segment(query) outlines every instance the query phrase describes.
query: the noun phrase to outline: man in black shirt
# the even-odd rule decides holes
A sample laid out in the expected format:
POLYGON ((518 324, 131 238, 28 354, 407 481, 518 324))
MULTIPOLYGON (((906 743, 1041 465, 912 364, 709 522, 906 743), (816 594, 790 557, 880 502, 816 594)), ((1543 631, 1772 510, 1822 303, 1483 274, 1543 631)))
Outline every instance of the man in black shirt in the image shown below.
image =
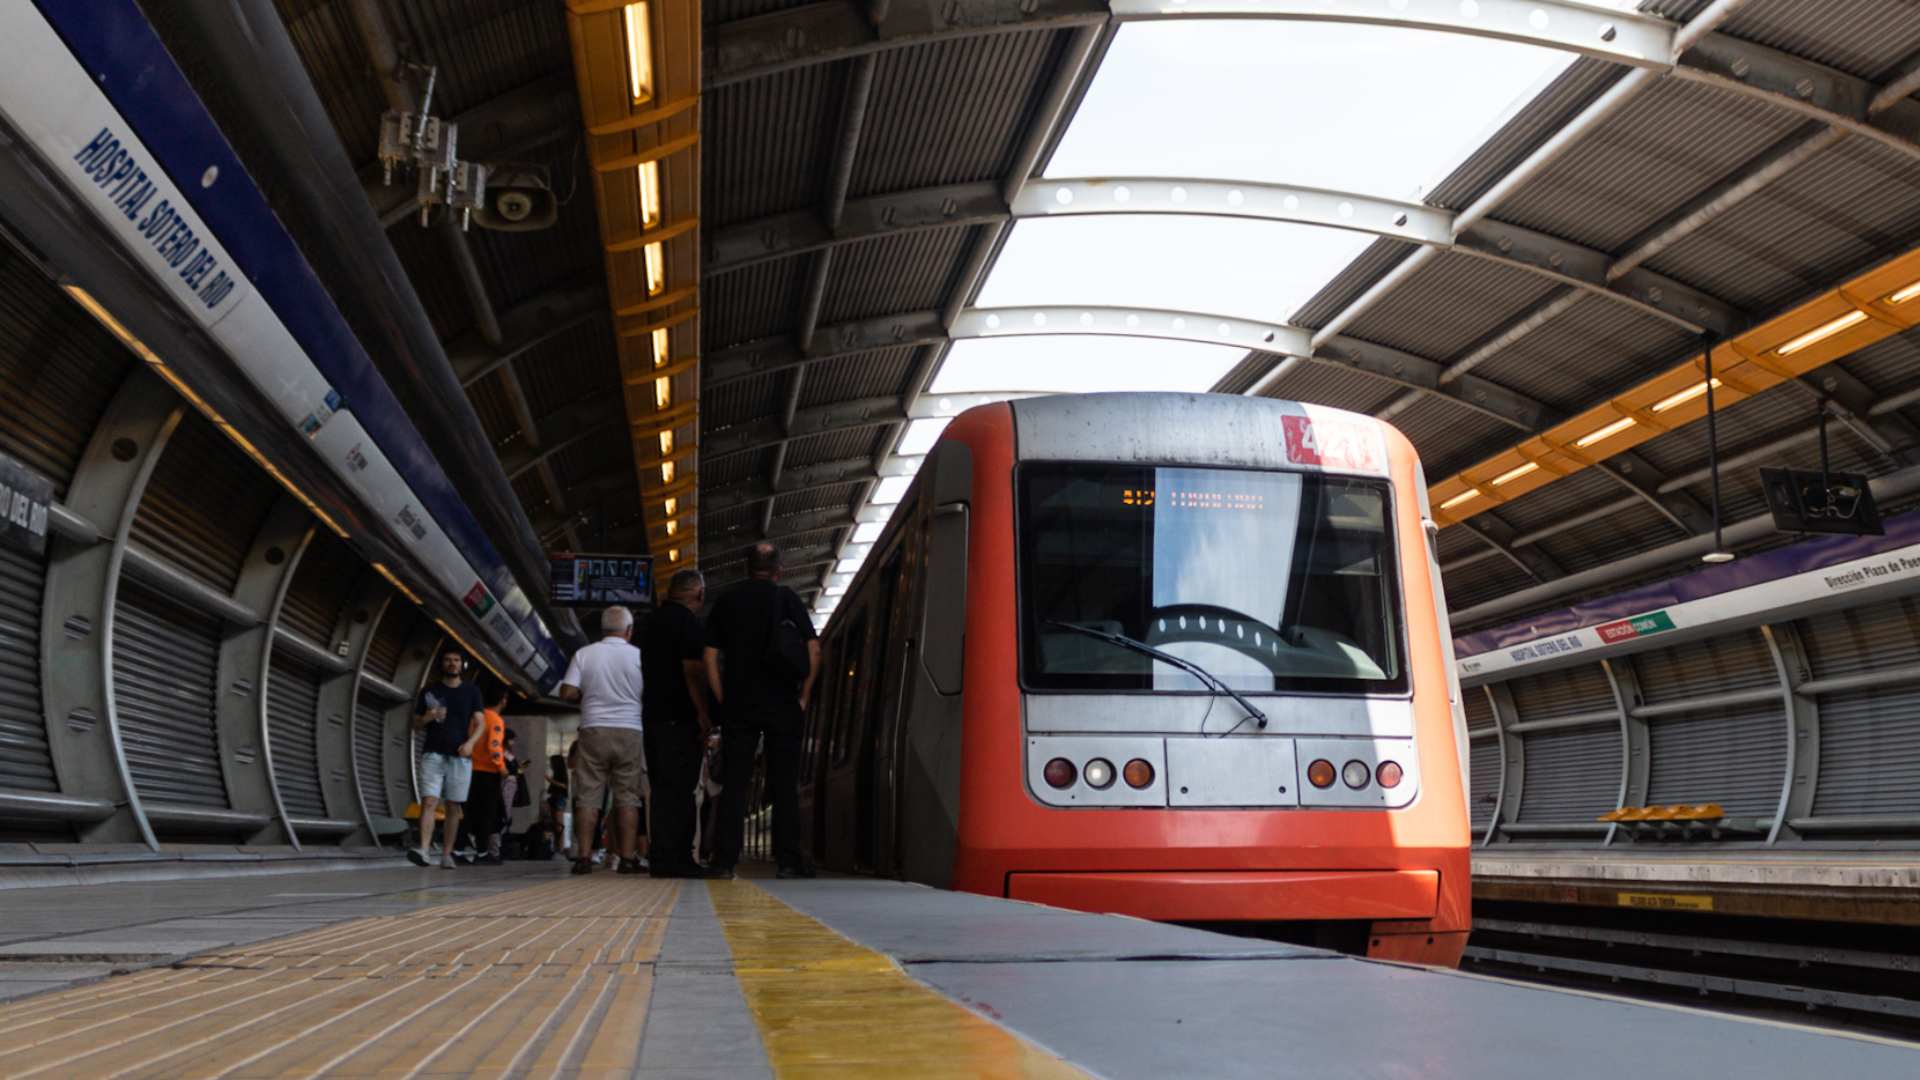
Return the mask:
POLYGON ((722 723, 723 786, 713 859, 714 872, 730 877, 742 848, 746 803, 756 745, 764 738, 768 787, 773 805, 773 844, 780 877, 812 877, 813 869, 801 850, 798 833, 798 774, 804 715, 820 667, 820 647, 805 606, 791 589, 779 585, 781 554, 774 544, 762 541, 749 552, 750 580, 720 597, 708 619, 704 664, 709 689, 719 706, 722 723), (804 641, 804 674, 797 673, 792 648, 804 641))
POLYGON ((407 851, 414 865, 429 866, 428 854, 436 808, 443 800, 446 806, 441 867, 452 870, 455 839, 471 783, 473 748, 486 729, 480 688, 464 679, 465 659, 458 649, 448 649, 440 658, 441 680, 421 692, 412 724, 422 737, 419 776, 421 803, 418 846, 407 851))
POLYGON ((701 876, 693 856, 694 790, 698 782, 703 741, 711 726, 707 704, 703 656, 704 634, 695 614, 704 603, 704 577, 696 570, 681 570, 671 578, 666 601, 648 618, 641 641, 645 727, 643 738, 650 790, 651 876, 658 877, 701 876))

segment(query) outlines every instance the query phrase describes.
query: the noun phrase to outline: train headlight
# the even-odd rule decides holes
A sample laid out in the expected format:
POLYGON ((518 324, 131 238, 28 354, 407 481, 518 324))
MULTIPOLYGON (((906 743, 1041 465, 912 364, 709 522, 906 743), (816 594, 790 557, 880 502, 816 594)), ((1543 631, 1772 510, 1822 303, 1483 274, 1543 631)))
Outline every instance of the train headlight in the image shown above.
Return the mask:
POLYGON ((1129 761, 1124 768, 1123 773, 1124 778, 1130 787, 1137 789, 1145 789, 1153 783, 1155 771, 1151 763, 1143 759, 1136 758, 1129 761))
POLYGON ((1100 757, 1087 762, 1083 770, 1083 776, 1086 783, 1094 789, 1104 789, 1112 785, 1115 778, 1114 766, 1110 762, 1100 757))
POLYGON ((1370 777, 1370 770, 1367 764, 1357 759, 1346 763, 1342 771, 1343 782, 1350 788, 1357 789, 1366 786, 1370 777))
POLYGON ((1309 781, 1314 787, 1323 789, 1332 786, 1336 777, 1335 767, 1328 760, 1320 759, 1311 763, 1307 773, 1309 781))
POLYGON ((1056 789, 1064 789, 1073 785, 1077 776, 1077 770, 1072 762, 1064 758, 1054 758, 1045 765, 1043 773, 1046 782, 1056 789))
POLYGON ((1403 777, 1403 768, 1393 760, 1380 763, 1376 770, 1376 780, 1382 788, 1391 789, 1397 787, 1403 777))

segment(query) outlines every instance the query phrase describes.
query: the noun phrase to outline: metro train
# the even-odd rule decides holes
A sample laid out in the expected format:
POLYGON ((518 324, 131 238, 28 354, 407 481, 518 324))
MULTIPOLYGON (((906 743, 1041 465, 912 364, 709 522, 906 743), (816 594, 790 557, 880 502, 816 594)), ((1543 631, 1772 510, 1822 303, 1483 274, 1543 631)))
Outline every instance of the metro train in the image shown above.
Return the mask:
POLYGON ((1422 963, 1457 964, 1469 929, 1470 883, 1465 724, 1421 463, 1403 434, 1370 417, 1301 403, 1221 395, 1116 393, 1035 397, 974 407, 949 423, 830 619, 805 744, 801 798, 815 859, 830 867, 1070 908, 1233 929, 1422 963))

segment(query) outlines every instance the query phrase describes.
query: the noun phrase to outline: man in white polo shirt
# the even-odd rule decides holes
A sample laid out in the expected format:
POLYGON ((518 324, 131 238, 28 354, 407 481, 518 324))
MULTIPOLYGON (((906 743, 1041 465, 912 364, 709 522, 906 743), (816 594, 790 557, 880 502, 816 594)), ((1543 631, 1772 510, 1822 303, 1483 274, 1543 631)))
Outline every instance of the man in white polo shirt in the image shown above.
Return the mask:
POLYGON ((645 778, 642 733, 642 680, 640 651, 632 645, 633 615, 625 606, 608 607, 601 615, 602 640, 575 653, 558 693, 563 700, 580 704, 579 763, 571 778, 576 807, 574 832, 578 841, 572 873, 591 874, 593 846, 602 799, 610 784, 616 813, 611 847, 619 859, 619 874, 644 873, 635 851, 645 778))

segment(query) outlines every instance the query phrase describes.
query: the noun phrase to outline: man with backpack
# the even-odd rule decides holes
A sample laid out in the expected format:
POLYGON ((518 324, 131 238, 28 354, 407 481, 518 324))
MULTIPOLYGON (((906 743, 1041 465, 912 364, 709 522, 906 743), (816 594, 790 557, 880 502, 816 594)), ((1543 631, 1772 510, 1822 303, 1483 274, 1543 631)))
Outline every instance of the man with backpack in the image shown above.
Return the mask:
POLYGON ((780 585, 781 555, 776 545, 762 541, 751 549, 748 560, 750 579, 718 598, 709 616, 703 657, 709 688, 721 716, 723 781, 712 863, 713 874, 730 877, 743 845, 745 812, 756 747, 764 739, 767 784, 773 807, 773 844, 779 877, 813 877, 815 872, 802 852, 799 839, 798 777, 804 716, 820 665, 820 646, 803 603, 792 590, 780 585))

